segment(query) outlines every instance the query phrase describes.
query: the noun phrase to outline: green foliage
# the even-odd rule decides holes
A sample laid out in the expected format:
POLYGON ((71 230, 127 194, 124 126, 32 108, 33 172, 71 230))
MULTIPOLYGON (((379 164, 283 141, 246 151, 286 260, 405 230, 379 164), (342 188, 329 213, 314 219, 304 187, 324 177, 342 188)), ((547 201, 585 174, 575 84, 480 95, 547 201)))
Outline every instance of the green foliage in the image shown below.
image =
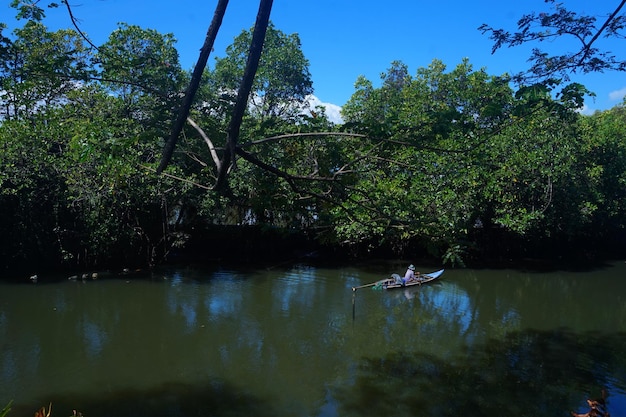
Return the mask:
MULTIPOLYGON (((434 61, 429 67, 420 69, 414 77, 409 76, 405 67, 399 63, 394 63, 388 73, 382 76, 383 85, 377 90, 367 80, 359 79, 356 93, 344 109, 343 116, 351 128, 377 138, 364 166, 364 172, 355 188, 359 189, 358 197, 351 199, 353 216, 336 222, 336 232, 342 239, 356 242, 376 236, 381 240, 400 243, 417 238, 434 253, 439 253, 449 242, 463 237, 476 219, 480 195, 478 187, 485 176, 482 162, 485 158, 483 145, 491 135, 491 131, 505 122, 514 99, 505 78, 488 76, 484 71, 474 71, 467 60, 448 73, 442 62, 434 61)), ((337 217, 343 216, 339 210, 335 210, 337 217)))
MULTIPOLYGON (((255 160, 238 159, 236 166, 229 174, 229 190, 219 198, 213 193, 200 196, 192 204, 201 204, 203 214, 211 217, 210 221, 216 223, 257 224, 285 227, 300 227, 311 224, 316 214, 314 194, 320 189, 305 178, 317 172, 331 172, 332 157, 326 156, 326 150, 332 152, 334 140, 319 136, 297 136, 332 129, 331 125, 323 115, 323 109, 308 109, 307 97, 312 93, 312 83, 307 61, 302 52, 298 34, 286 35, 270 23, 249 102, 248 111, 243 120, 239 138, 240 147, 255 160), (301 177, 293 181, 288 176, 301 177), (283 138, 267 139, 276 136, 283 138)), ((206 138, 201 138, 199 130, 187 128, 185 134, 190 139, 179 144, 183 152, 175 161, 193 179, 204 184, 214 184, 216 171, 215 156, 211 154, 206 142, 207 137, 211 142, 210 146, 218 147, 225 142, 227 128, 239 85, 243 74, 252 35, 251 31, 243 31, 227 49, 227 56, 217 59, 214 70, 205 72, 206 84, 202 85, 191 118, 200 126, 206 138)))
POLYGON ((585 223, 590 230, 622 230, 626 227, 625 220, 626 195, 624 186, 626 185, 626 145, 623 139, 626 134, 626 108, 622 105, 604 112, 597 113, 592 116, 584 118, 581 122, 581 133, 582 139, 581 152, 585 157, 586 164, 582 167, 585 180, 584 185, 589 191, 579 205, 580 218, 586 219, 585 223))
POLYGON ((449 264, 453 267, 457 266, 464 267, 466 266, 463 260, 465 257, 466 252, 462 245, 458 244, 452 244, 446 251, 442 258, 443 264, 449 264))
MULTIPOLYGON (((164 98, 176 95, 179 83, 183 78, 171 40, 154 32, 130 29, 114 39, 127 47, 138 44, 141 38, 145 48, 132 63, 134 67, 127 72, 110 70, 114 57, 106 62, 94 59, 71 31, 48 32, 40 23, 30 22, 15 32, 17 38, 7 41, 12 61, 5 62, 0 75, 7 93, 2 96, 3 121, 0 127, 1 164, 4 168, 0 171, 0 208, 4 214, 0 228, 9 237, 0 248, 5 258, 19 264, 32 257, 46 264, 88 267, 110 261, 148 264, 154 262, 167 251, 164 242, 164 186, 174 198, 179 187, 168 185, 169 181, 151 176, 145 167, 159 155, 161 145, 155 139, 166 135, 173 104, 164 98), (112 83, 97 83, 91 79, 97 72, 92 62, 99 62, 111 76, 123 76, 128 81, 146 81, 150 83, 149 91, 133 85, 131 89, 114 90, 112 83), (141 65, 141 60, 148 61, 159 54, 172 60, 173 66, 141 65), (150 50, 152 46, 160 48, 158 53, 150 50)), ((102 48, 108 53, 115 49, 112 43, 102 48)), ((37 261, 28 266, 36 268, 37 261)))
POLYGON ((212 191, 236 92, 243 73, 252 32, 244 30, 210 71, 206 71, 177 153, 165 176, 152 175, 189 75, 181 71, 173 36, 121 23, 97 52, 83 45, 82 38, 70 30, 50 32, 39 21, 44 15, 37 2, 12 2, 27 21, 10 39, 0 33, 0 231, 6 237, 0 245, 0 255, 19 264, 35 258, 51 264, 82 266, 118 261, 153 264, 172 247, 183 247, 192 230, 211 224, 257 225, 315 232, 320 241, 371 250, 384 245, 400 253, 419 247, 453 265, 461 265, 480 248, 474 241, 507 234, 522 239, 585 239, 624 230, 626 200, 625 106, 588 116, 577 114, 589 92, 581 84, 571 83, 554 92, 561 82, 557 78, 511 90, 509 75, 493 76, 464 60, 451 70, 437 60, 411 74, 405 64, 395 60, 381 77, 379 88, 363 77, 357 78, 354 94, 341 111, 346 124, 335 126, 326 119, 323 108, 310 109, 306 99, 313 91, 310 73, 297 34, 287 35, 270 25, 247 113, 241 126, 236 163, 229 174, 229 188, 220 194, 212 191))
POLYGON ((172 34, 163 35, 154 30, 141 28, 133 25, 127 25, 122 23, 109 37, 108 41, 100 47, 95 58, 102 68, 102 76, 106 85, 116 93, 121 95, 130 100, 133 95, 151 94, 165 97, 177 92, 181 82, 181 75, 178 53, 174 46, 175 41, 172 34))
MULTIPOLYGON (((298 34, 286 34, 279 30, 270 22, 267 31, 260 62, 255 78, 250 99, 250 108, 254 117, 263 120, 269 118, 291 119, 298 116, 307 96, 313 93, 311 76, 308 69, 309 63, 302 53, 300 40, 298 34)), ((242 78, 252 37, 252 29, 242 32, 226 50, 227 57, 216 59, 215 68, 211 75, 211 80, 214 89, 221 92, 222 97, 233 103, 236 97, 236 92, 242 78)))
POLYGON ((167 131, 174 117, 175 110, 180 102, 180 94, 185 78, 180 67, 178 53, 174 46, 175 42, 172 34, 163 35, 154 30, 141 28, 133 25, 120 24, 118 28, 112 32, 105 44, 101 45, 94 59, 101 69, 102 85, 122 100, 124 116, 142 123, 146 125, 146 140, 152 141, 167 131))
MULTIPOLYGON (((598 129, 585 127, 589 119, 576 114, 588 92, 583 85, 573 83, 564 87, 554 99, 552 90, 560 81, 523 87, 515 93, 508 87, 508 76, 496 77, 487 75, 484 70, 474 71, 466 60, 448 73, 442 62, 435 61, 427 68, 420 68, 412 78, 400 63, 394 63, 387 74, 383 74, 381 88, 375 88, 371 82, 361 77, 357 81, 355 94, 342 110, 347 128, 377 138, 374 150, 362 164, 365 168, 346 203, 350 210, 334 209, 334 229, 339 239, 348 242, 395 242, 400 249, 403 241, 417 240, 432 253, 442 255, 446 262, 460 264, 467 253, 462 243, 479 235, 507 232, 515 236, 543 239, 574 239, 592 236, 592 230, 610 230, 597 223, 606 186, 598 186, 606 164, 591 161, 585 133, 599 133, 598 129), (394 79, 402 82, 387 82, 394 79)), ((622 171, 621 167, 612 172, 613 185, 622 171)))
POLYGON ((28 21, 25 26, 14 31, 16 37, 13 41, 6 39, 3 51, 3 61, 0 65, 0 90, 4 91, 2 113, 3 119, 28 117, 42 107, 61 104, 65 95, 74 88, 77 81, 89 78, 94 73, 89 68, 88 52, 79 35, 74 30, 62 30, 50 33, 40 22, 28 21))
MULTIPOLYGON (((23 19, 31 20, 36 21, 41 21, 45 16, 45 12, 43 8, 39 6, 40 0, 11 0, 10 6, 17 9, 18 13, 16 17, 18 20, 23 19)), ((50 2, 47 7, 50 8, 55 8, 59 5, 55 2, 50 2)))

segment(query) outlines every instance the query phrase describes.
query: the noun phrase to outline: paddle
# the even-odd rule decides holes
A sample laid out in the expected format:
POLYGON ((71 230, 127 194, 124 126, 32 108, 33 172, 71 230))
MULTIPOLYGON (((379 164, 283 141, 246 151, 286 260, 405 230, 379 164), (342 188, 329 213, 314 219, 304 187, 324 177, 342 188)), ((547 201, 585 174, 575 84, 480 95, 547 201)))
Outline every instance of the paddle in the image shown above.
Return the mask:
MULTIPOLYGON (((358 289, 369 287, 372 287, 389 281, 392 278, 388 278, 386 279, 380 280, 376 282, 359 286, 355 287, 352 287, 352 290, 355 291, 358 289)), ((379 287, 378 289, 380 289, 379 287)))
POLYGON ((352 290, 355 291, 358 289, 369 287, 373 286, 379 283, 381 281, 377 281, 379 282, 376 282, 368 284, 355 287, 352 287, 352 290))

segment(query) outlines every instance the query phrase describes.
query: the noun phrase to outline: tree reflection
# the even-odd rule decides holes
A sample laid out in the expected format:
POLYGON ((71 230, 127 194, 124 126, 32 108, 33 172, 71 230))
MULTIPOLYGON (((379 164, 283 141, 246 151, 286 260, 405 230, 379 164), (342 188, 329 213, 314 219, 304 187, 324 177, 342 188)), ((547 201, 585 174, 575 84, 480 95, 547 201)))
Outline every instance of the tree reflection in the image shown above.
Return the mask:
MULTIPOLYGON (((211 381, 199 384, 166 383, 148 390, 125 389, 125 390, 109 392, 105 390, 99 394, 86 396, 79 393, 61 394, 52 395, 56 400, 53 406, 53 416, 69 415, 73 409, 83 410, 86 416, 101 417, 134 417, 141 416, 164 417, 217 416, 241 416, 274 417, 278 415, 276 410, 267 401, 243 392, 238 388, 222 381, 211 381)), ((9 416, 32 415, 34 405, 28 404, 15 404, 9 416)), ((43 404, 45 399, 37 400, 43 404)))
POLYGON ((343 381, 333 389, 332 394, 338 404, 339 416, 379 416, 383 415, 404 416, 475 416, 568 415, 570 410, 584 409, 586 398, 599 394, 603 386, 608 389, 608 407, 614 416, 625 410, 611 410, 611 391, 624 391, 625 385, 617 385, 626 370, 626 362, 620 353, 626 349, 626 333, 607 335, 589 333, 581 336, 566 330, 553 332, 528 331, 511 333, 501 341, 493 339, 482 346, 475 346, 455 358, 448 360, 430 354, 406 352, 395 352, 382 357, 362 359, 350 382, 343 381))

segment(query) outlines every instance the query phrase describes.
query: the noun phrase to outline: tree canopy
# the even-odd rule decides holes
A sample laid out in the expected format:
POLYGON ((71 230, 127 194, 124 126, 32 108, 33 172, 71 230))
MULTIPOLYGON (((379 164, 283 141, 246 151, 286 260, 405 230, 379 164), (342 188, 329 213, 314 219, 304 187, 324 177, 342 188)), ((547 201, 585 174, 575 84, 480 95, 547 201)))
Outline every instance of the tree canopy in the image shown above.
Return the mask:
MULTIPOLYGON (((623 238, 626 166, 623 134, 626 123, 624 105, 586 117, 578 113, 588 91, 578 83, 559 84, 559 95, 554 95, 555 81, 512 86, 508 75, 475 68, 468 58, 452 67, 438 60, 412 71, 402 61, 393 61, 379 80, 357 79, 353 95, 341 110, 345 123, 336 126, 327 119, 323 108, 310 108, 307 99, 314 87, 298 34, 284 34, 269 21, 269 3, 262 3, 254 29, 243 30, 213 66, 206 67, 206 50, 192 71, 181 69, 173 35, 121 23, 103 45, 94 45, 75 28, 49 32, 36 3, 16 2, 25 24, 10 34, 0 32, 0 231, 5 237, 0 248, 9 268, 36 259, 43 264, 79 268, 115 263, 151 265, 198 240, 212 227, 231 225, 306 234, 318 244, 358 254, 385 253, 434 256, 454 265, 481 258, 546 255, 546 248, 579 246, 623 238)), ((214 30, 210 28, 205 46, 210 45, 214 30)))

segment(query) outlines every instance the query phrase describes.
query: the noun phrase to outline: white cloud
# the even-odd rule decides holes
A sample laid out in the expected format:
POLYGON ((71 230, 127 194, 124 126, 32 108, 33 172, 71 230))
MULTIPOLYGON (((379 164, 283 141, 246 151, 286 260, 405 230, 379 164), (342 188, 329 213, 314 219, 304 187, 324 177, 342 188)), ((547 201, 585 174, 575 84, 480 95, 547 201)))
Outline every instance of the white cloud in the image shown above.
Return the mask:
POLYGON ((330 121, 336 124, 342 124, 343 122, 340 112, 342 107, 335 104, 322 102, 319 98, 313 95, 309 95, 307 99, 309 104, 310 104, 311 108, 315 108, 317 106, 323 106, 325 109, 325 113, 330 121))
POLYGON ((583 104, 583 106, 582 107, 577 109, 576 111, 581 114, 586 115, 592 115, 597 110, 590 108, 587 104, 583 104))
POLYGON ((615 90, 609 93, 609 96, 610 100, 615 101, 622 100, 626 95, 626 87, 625 87, 618 90, 615 90))

